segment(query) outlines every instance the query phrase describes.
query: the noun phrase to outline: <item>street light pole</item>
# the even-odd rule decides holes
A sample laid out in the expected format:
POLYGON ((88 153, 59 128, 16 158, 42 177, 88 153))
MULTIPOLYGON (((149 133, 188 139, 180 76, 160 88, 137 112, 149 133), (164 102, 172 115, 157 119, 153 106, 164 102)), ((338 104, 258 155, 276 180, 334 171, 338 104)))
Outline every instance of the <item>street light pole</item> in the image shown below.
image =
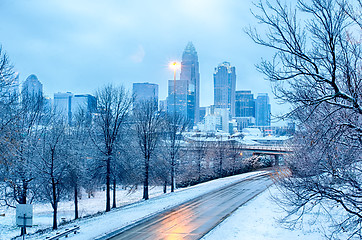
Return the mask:
MULTIPOLYGON (((174 87, 173 85, 174 89, 173 88, 174 95, 174 118, 176 115, 176 67, 174 67, 174 87)), ((176 62, 173 63, 176 64, 176 62)))
MULTIPOLYGON (((176 72, 180 65, 180 64, 176 62, 172 62, 170 65, 170 66, 174 71, 174 80, 173 93, 174 109, 173 118, 174 130, 172 134, 175 134, 175 136, 172 135, 172 141, 176 141, 176 136, 177 132, 176 125, 176 72)), ((171 192, 174 192, 175 186, 175 163, 175 155, 174 150, 175 149, 171 150, 171 192)))
POLYGON ((180 65, 179 63, 175 61, 170 64, 170 66, 174 71, 174 76, 173 87, 174 107, 174 117, 176 114, 176 72, 180 65))

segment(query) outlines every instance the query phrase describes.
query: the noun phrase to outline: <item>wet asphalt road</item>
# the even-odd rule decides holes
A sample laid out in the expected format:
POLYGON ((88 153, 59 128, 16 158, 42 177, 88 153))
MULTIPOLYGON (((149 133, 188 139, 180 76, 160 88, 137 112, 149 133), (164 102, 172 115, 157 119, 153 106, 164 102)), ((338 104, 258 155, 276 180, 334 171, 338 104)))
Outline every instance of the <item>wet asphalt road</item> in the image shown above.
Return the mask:
POLYGON ((109 239, 112 240, 152 240, 165 239, 169 240, 188 239, 199 239, 203 236, 228 216, 239 207, 263 191, 272 184, 271 176, 267 175, 258 176, 249 178, 220 190, 214 191, 183 204, 173 209, 160 214, 149 219, 109 239))

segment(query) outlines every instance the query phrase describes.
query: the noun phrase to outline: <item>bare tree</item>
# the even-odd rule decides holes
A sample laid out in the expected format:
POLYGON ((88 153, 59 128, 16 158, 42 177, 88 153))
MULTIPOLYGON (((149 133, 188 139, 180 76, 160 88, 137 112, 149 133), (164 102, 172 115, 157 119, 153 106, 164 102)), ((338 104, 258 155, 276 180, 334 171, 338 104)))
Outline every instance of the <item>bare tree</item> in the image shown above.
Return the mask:
MULTIPOLYGON (((41 95, 29 95, 23 92, 22 98, 17 107, 11 110, 18 116, 12 121, 11 127, 7 129, 12 131, 7 136, 6 152, 2 154, 3 159, 2 163, 6 169, 4 173, 5 185, 5 193, 0 202, 8 206, 15 207, 16 204, 25 204, 29 202, 31 203, 36 194, 36 185, 31 183, 33 183, 36 175, 33 169, 33 163, 36 157, 35 152, 36 144, 37 140, 40 136, 40 131, 38 130, 44 117, 45 112, 43 110, 44 100, 41 95), (12 191, 7 191, 9 189, 12 191)), ((24 226, 21 230, 21 235, 26 234, 26 229, 24 226)))
POLYGON ((140 151, 143 155, 144 161, 144 179, 143 183, 144 187, 143 195, 143 199, 147 200, 149 197, 148 189, 149 185, 149 174, 150 160, 153 155, 157 145, 159 144, 162 119, 161 114, 157 111, 157 107, 153 101, 143 101, 135 105, 133 113, 134 115, 135 127, 137 140, 140 151))
POLYGON ((19 106, 19 97, 17 92, 12 91, 19 86, 16 85, 16 75, 13 70, 13 66, 12 66, 6 53, 0 45, 0 150, 2 154, 6 155, 9 141, 8 141, 13 131, 12 129, 14 121, 16 120, 19 106))
POLYGON ((171 169, 171 192, 175 192, 174 191, 176 185, 175 180, 176 167, 176 163, 177 157, 183 141, 182 133, 186 131, 186 130, 189 125, 189 121, 184 117, 178 113, 174 113, 165 116, 164 127, 164 146, 167 153, 167 158, 169 158, 170 165, 171 169))
POLYGON ((201 182, 203 180, 202 175, 202 165, 205 159, 207 151, 208 151, 208 142, 203 139, 197 137, 192 141, 191 146, 189 146, 191 153, 191 155, 195 158, 197 167, 197 182, 201 182))
POLYGON ((78 219, 79 215, 78 210, 78 201, 80 189, 84 185, 87 180, 86 175, 88 173, 87 168, 87 158, 91 157, 91 152, 92 148, 89 147, 89 117, 87 113, 84 109, 79 109, 79 111, 74 114, 74 120, 72 126, 67 128, 64 145, 65 144, 69 153, 67 160, 66 180, 66 184, 70 187, 70 192, 74 193, 73 194, 74 204, 74 218, 78 219))
POLYGON ((65 143, 65 138, 66 124, 64 119, 54 114, 47 125, 43 126, 41 135, 38 143, 37 150, 39 158, 39 161, 34 164, 37 171, 38 179, 38 185, 39 183, 41 193, 40 198, 48 201, 51 205, 53 209, 53 229, 57 229, 58 227, 57 221, 58 205, 66 190, 66 173, 68 165, 67 158, 69 153, 65 143))
POLYGON ((123 86, 119 87, 116 87, 112 85, 108 85, 99 89, 96 93, 98 113, 94 120, 94 127, 91 131, 91 137, 93 142, 98 150, 105 158, 102 165, 105 169, 106 193, 106 212, 111 210, 111 204, 110 189, 112 173, 112 163, 114 159, 112 159, 115 153, 114 151, 117 144, 121 139, 120 132, 122 123, 124 123, 132 102, 132 98, 128 93, 123 86))
POLYGON ((229 140, 222 137, 224 136, 220 135, 217 140, 215 145, 214 152, 214 158, 217 162, 216 173, 219 178, 224 177, 225 175, 225 162, 228 152, 228 148, 229 140))
POLYGON ((272 61, 263 61, 258 67, 274 85, 274 91, 277 97, 291 105, 292 111, 286 115, 295 119, 299 124, 300 131, 295 136, 295 154, 286 161, 293 174, 281 181, 282 191, 286 196, 284 200, 290 217, 299 213, 297 219, 317 205, 326 204, 331 207, 340 207, 344 210, 345 218, 335 224, 335 232, 349 232, 350 237, 361 237, 362 209, 361 173, 362 139, 362 76, 361 45, 360 41, 362 4, 360 0, 353 1, 335 0, 315 0, 309 1, 299 0, 295 7, 287 7, 278 0, 260 2, 256 5, 262 13, 254 15, 263 24, 267 26, 268 31, 265 37, 261 36, 253 29, 249 29, 248 33, 256 43, 277 50, 272 61))
POLYGON ((229 141, 228 146, 228 156, 230 160, 229 173, 232 175, 236 174, 236 173, 241 171, 242 167, 241 165, 241 161, 237 161, 241 158, 242 154, 240 151, 238 142, 235 140, 233 139, 229 141))

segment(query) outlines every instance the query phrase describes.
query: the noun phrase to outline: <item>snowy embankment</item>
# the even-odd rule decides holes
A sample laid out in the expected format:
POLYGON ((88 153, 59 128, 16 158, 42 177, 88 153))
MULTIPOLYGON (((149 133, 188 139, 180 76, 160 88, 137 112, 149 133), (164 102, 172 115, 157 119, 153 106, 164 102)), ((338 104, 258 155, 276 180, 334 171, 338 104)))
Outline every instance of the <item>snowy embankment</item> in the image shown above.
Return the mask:
MULTIPOLYGON (((80 219, 70 224, 59 227, 58 231, 60 232, 66 228, 75 225, 80 226, 80 232, 75 235, 70 235, 67 239, 79 239, 79 240, 92 239, 102 236, 140 220, 171 208, 211 191, 224 187, 251 176, 266 173, 263 171, 259 171, 257 172, 247 173, 211 181, 194 186, 182 189, 179 189, 173 193, 163 194, 145 201, 139 201, 129 205, 116 209, 114 209, 110 212, 89 218, 80 219)), ((49 236, 53 236, 55 231, 51 232, 47 232, 41 235, 39 234, 34 234, 30 236, 27 236, 27 239, 44 239, 49 236)), ((0 234, 0 239, 8 239, 14 234, 0 234)), ((98 207, 94 205, 89 207, 91 211, 98 207)), ((102 201, 100 208, 103 209, 104 205, 102 201)), ((51 213, 49 210, 48 217, 51 217, 51 213)))
POLYGON ((328 217, 320 213, 312 212, 305 215, 302 223, 298 225, 296 229, 292 230, 282 226, 279 221, 286 214, 271 197, 277 195, 279 190, 273 185, 266 191, 265 191, 238 209, 229 217, 203 237, 202 240, 277 240, 287 240, 291 239, 296 240, 316 240, 325 239, 323 229, 328 228, 329 221, 326 221, 328 217))

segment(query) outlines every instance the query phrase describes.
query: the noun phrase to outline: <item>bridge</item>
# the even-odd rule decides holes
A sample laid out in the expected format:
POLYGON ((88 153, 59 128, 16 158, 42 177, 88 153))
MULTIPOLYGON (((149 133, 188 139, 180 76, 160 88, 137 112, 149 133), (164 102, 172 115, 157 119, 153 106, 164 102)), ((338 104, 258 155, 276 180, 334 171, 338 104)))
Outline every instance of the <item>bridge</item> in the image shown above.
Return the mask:
POLYGON ((284 146, 278 145, 240 145, 240 148, 239 146, 240 151, 249 151, 255 153, 253 154, 257 154, 278 155, 284 155, 289 154, 293 152, 292 148, 284 146))
MULTIPOLYGON (((252 145, 240 144, 236 144, 231 147, 235 150, 242 152, 252 152, 253 155, 270 155, 275 157, 274 165, 279 165, 279 161, 281 156, 291 154, 294 150, 290 147, 289 147, 282 145, 252 145)), ((215 144, 221 144, 214 141, 212 141, 206 142, 205 140, 204 144, 200 144, 200 146, 182 146, 189 151, 199 151, 202 149, 204 149, 215 146, 215 144)), ((229 141, 225 141, 226 146, 231 146, 233 145, 228 145, 229 141)))
POLYGON ((279 165, 280 156, 289 154, 293 152, 292 148, 290 147, 274 145, 241 145, 239 149, 241 150, 239 151, 246 151, 253 152, 253 155, 271 155, 275 157, 274 165, 277 166, 279 165))

